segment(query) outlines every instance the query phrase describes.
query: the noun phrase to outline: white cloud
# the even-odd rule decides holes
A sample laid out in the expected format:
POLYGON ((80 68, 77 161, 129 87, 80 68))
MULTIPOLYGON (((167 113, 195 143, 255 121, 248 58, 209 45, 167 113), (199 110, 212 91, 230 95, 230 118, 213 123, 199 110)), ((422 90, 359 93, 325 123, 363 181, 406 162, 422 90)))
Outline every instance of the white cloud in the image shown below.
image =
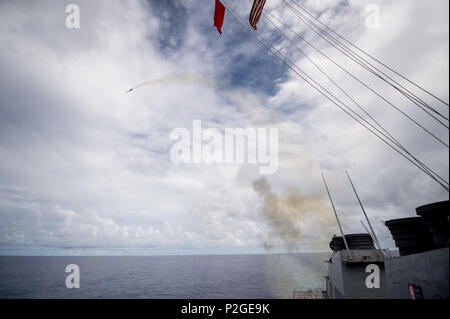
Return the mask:
MULTIPOLYGON (((365 131, 293 74, 276 80, 277 92, 273 95, 238 87, 229 87, 219 80, 228 75, 235 59, 241 56, 266 55, 256 41, 245 43, 230 40, 241 28, 227 15, 224 35, 216 37, 214 28, 206 29, 204 21, 212 20, 210 8, 192 1, 182 2, 187 8, 186 28, 179 34, 167 34, 169 10, 159 18, 153 7, 142 1, 114 2, 81 2, 81 29, 77 31, 64 28, 64 6, 51 1, 36 3, 4 1, 0 5, 0 61, 2 72, 0 79, 0 221, 0 245, 36 245, 56 247, 85 247, 220 248, 261 246, 268 233, 261 211, 261 200, 252 189, 252 182, 259 177, 255 166, 175 165, 169 161, 170 131, 176 127, 191 128, 194 118, 215 127, 275 126, 279 128, 280 143, 279 172, 269 179, 276 192, 295 187, 303 194, 325 196, 319 172, 326 171, 347 231, 361 232, 359 208, 345 179, 344 169, 349 169, 385 243, 392 245, 379 220, 411 215, 415 206, 448 198, 448 194, 365 131), (216 85, 175 80, 144 87, 125 95, 127 88, 144 81, 179 76, 202 77, 216 85), (171 47, 161 50, 161 37, 166 37, 171 47), (180 36, 183 44, 177 45, 180 36)), ((402 72, 448 99, 448 70, 448 44, 448 2, 437 1, 378 1, 381 11, 380 30, 365 29, 363 12, 366 2, 352 1, 338 10, 335 1, 308 1, 305 5, 333 27, 402 72)), ((373 113, 410 148, 448 178, 448 155, 445 149, 423 137, 422 133, 319 56, 312 54, 316 61, 373 113)), ((338 229, 326 229, 318 241, 315 231, 320 226, 305 221, 303 243, 312 243, 313 248, 326 249, 327 238, 338 229)), ((274 1, 268 6, 300 31, 306 30, 280 2, 274 1)), ((283 51, 314 76, 319 74, 291 47, 283 51)), ((406 110, 420 114, 394 93, 393 98, 406 110)), ((229 1, 244 15, 247 9, 247 3, 229 1)), ((351 68, 363 79, 384 88, 360 70, 351 68)), ((260 31, 267 35, 273 27, 262 19, 260 31)), ((330 49, 325 50, 339 61, 346 61, 330 49)), ((448 133, 433 126, 448 142, 448 133)), ((260 72, 265 79, 272 75, 265 69, 260 72)), ((308 38, 318 42, 318 38, 307 32, 308 38)))

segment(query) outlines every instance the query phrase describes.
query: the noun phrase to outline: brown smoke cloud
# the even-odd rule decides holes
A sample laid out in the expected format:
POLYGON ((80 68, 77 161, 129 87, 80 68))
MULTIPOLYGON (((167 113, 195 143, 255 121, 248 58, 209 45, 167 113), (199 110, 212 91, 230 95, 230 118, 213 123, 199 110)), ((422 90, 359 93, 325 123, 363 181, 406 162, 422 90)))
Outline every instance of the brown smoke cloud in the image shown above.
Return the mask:
POLYGON ((276 244, 277 239, 281 239, 286 246, 290 250, 307 240, 308 241, 320 240, 321 237, 326 238, 330 238, 330 229, 332 225, 332 216, 329 207, 322 197, 311 195, 301 195, 297 190, 291 189, 279 194, 273 192, 270 184, 266 178, 262 178, 253 182, 253 188, 264 201, 262 213, 269 228, 268 238, 264 243, 265 250, 271 250, 276 244))

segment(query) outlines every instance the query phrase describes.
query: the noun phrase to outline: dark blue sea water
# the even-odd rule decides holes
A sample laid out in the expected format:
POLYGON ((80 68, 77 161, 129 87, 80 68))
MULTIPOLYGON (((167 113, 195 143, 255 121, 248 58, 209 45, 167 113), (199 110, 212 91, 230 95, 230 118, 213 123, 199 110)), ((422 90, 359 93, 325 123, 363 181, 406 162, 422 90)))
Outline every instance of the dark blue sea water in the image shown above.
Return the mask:
POLYGON ((0 298, 181 298, 185 299, 208 298, 291 298, 294 288, 299 287, 306 289, 323 288, 323 276, 326 270, 325 258, 329 255, 321 253, 304 253, 304 254, 202 256, 90 257, 10 257, 0 256, 0 298), (80 269, 80 289, 68 289, 65 283, 67 274, 64 270, 68 264, 77 264, 80 269))

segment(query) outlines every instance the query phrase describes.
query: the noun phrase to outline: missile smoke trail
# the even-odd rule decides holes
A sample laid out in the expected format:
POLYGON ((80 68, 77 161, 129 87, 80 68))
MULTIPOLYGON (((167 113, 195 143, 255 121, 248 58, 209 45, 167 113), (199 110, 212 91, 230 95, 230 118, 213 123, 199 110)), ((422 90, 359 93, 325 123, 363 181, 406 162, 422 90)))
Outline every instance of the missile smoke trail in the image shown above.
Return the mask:
POLYGON ((196 76, 173 76, 150 80, 139 84, 131 88, 125 93, 127 94, 137 89, 147 86, 158 84, 173 83, 195 85, 214 90, 220 95, 233 102, 243 112, 250 114, 255 120, 259 122, 263 120, 272 120, 278 117, 272 110, 264 108, 264 106, 259 104, 257 99, 253 98, 253 95, 247 91, 242 89, 230 88, 229 85, 224 82, 196 76))
POLYGON ((151 80, 144 82, 141 83, 129 89, 127 92, 128 93, 142 87, 155 84, 172 83, 172 82, 184 84, 193 84, 210 87, 216 87, 217 83, 214 81, 206 79, 201 77, 191 76, 174 76, 172 77, 168 77, 151 80))

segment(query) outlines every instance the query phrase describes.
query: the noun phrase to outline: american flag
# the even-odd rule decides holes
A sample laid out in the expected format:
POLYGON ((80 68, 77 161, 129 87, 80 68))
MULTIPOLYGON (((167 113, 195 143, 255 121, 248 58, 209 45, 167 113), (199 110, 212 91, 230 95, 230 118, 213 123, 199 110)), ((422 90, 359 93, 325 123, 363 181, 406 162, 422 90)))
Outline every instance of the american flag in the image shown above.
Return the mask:
POLYGON ((257 24, 261 16, 266 0, 254 0, 254 1, 250 15, 249 20, 250 26, 255 30, 257 30, 256 24, 257 24))

